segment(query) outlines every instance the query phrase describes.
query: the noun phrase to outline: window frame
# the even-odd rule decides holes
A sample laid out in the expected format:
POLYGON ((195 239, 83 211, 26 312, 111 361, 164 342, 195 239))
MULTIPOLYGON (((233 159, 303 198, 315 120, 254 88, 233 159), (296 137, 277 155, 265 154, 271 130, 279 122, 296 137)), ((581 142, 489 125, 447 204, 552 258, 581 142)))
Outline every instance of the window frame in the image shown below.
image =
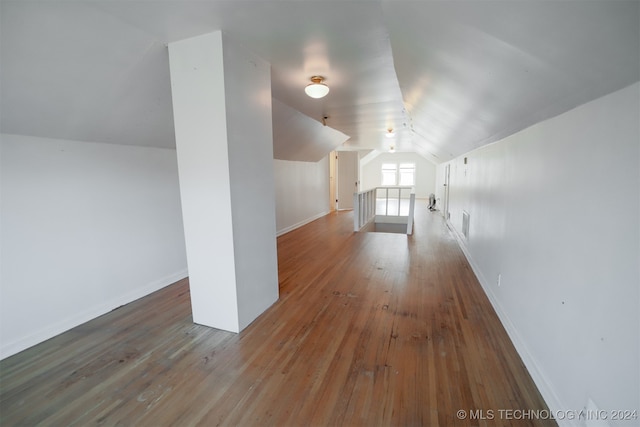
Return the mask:
POLYGON ((386 162, 381 164, 380 171, 381 175, 380 180, 382 187, 398 186, 399 187, 410 186, 412 187, 416 185, 416 164, 412 162, 396 162, 394 163, 386 162), (405 176, 410 173, 412 183, 403 183, 403 171, 405 176), (393 180, 387 179, 389 176, 393 176, 393 180), (394 183, 388 183, 392 181, 394 183))
POLYGON ((407 162, 408 163, 398 163, 398 170, 397 181, 399 186, 415 186, 416 178, 416 167, 415 163, 411 163, 407 162), (411 183, 403 183, 403 169, 407 174, 407 171, 410 171, 411 183))
POLYGON ((381 168, 381 186, 385 187, 386 186, 396 186, 398 181, 398 163, 382 163, 381 168), (389 181, 384 179, 389 176, 393 176, 393 184, 385 183, 389 181))

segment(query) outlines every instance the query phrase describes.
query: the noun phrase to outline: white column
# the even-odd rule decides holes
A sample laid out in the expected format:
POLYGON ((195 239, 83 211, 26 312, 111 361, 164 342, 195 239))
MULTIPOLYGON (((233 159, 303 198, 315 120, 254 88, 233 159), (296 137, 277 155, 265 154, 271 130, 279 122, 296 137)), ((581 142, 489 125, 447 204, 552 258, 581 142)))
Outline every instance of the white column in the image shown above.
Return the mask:
POLYGON ((169 44, 169 54, 179 176, 194 322, 238 333, 278 299, 278 291, 271 107, 270 65, 254 55, 233 45, 220 31, 169 44))

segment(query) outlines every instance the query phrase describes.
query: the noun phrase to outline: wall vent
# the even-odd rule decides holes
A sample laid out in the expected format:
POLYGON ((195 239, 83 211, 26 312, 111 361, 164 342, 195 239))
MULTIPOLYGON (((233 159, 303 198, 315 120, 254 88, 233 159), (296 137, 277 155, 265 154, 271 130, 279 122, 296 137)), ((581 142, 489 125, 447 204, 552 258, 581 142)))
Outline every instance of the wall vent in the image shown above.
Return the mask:
POLYGON ((470 239, 469 238, 469 225, 470 217, 468 212, 464 211, 463 210, 462 217, 462 232, 466 240, 470 239))

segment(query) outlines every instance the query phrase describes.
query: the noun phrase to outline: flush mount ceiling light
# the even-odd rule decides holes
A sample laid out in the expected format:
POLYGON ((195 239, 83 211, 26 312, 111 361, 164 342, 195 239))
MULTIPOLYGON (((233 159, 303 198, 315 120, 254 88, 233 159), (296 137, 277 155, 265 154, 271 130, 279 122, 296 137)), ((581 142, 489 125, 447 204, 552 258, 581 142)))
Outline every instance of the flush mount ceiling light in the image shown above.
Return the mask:
POLYGON ((395 133, 392 128, 389 128, 385 134, 386 137, 389 138, 393 138, 395 135, 395 133))
POLYGON ((324 77, 320 76, 314 76, 310 78, 311 82, 312 82, 305 87, 305 91, 308 96, 314 98, 321 98, 325 96, 329 93, 329 87, 324 83, 324 77))
POLYGON ((395 147, 394 145, 390 145, 389 148, 388 152, 391 153, 395 153, 395 147))

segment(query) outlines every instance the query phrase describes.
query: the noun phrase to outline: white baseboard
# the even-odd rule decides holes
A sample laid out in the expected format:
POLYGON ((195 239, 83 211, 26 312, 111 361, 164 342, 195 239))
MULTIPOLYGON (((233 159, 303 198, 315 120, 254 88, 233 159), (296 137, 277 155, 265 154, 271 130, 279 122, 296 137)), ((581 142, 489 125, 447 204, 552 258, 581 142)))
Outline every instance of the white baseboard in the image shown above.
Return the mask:
POLYGON ((314 216, 297 223, 291 226, 285 228, 276 232, 278 237, 289 232, 301 227, 313 221, 329 214, 331 212, 327 211, 316 215, 314 216))
POLYGON ((56 336, 70 329, 86 322, 109 312, 116 308, 129 303, 152 293, 188 276, 187 268, 153 281, 144 286, 122 295, 117 296, 109 300, 81 311, 73 314, 66 318, 43 326, 43 328, 27 336, 8 343, 0 343, 0 360, 4 359, 26 349, 56 336))
MULTIPOLYGON (((447 221, 449 227, 458 244, 461 249, 494 309, 524 364, 550 410, 551 414, 564 413, 567 407, 561 404, 560 400, 555 392, 551 382, 547 378, 529 350, 524 340, 502 306, 491 288, 490 283, 485 277, 469 251, 464 239, 450 221, 447 221)), ((575 427, 580 425, 577 420, 563 419, 557 418, 556 421, 560 427, 575 427)))

